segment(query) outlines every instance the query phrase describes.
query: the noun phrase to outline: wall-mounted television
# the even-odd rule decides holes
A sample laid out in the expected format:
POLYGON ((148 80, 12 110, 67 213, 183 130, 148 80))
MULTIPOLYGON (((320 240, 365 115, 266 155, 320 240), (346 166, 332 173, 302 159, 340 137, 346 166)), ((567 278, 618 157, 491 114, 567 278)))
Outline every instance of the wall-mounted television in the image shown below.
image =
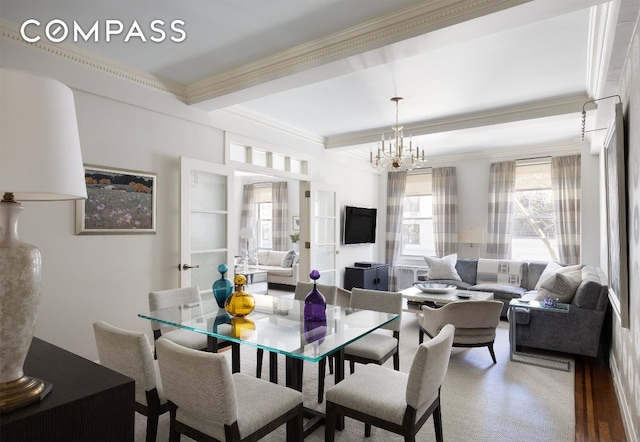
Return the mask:
POLYGON ((376 229, 377 209, 373 208, 366 208, 350 206, 345 206, 344 217, 344 225, 343 244, 352 244, 375 243, 376 237, 376 229))

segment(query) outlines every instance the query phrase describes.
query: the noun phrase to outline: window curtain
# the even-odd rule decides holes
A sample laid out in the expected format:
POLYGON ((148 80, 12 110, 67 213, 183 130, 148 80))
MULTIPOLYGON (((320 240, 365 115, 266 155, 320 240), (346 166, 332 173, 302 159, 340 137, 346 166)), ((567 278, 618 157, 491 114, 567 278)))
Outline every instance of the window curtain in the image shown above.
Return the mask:
POLYGON ((486 254, 487 258, 496 259, 511 259, 511 242, 513 201, 515 188, 515 175, 516 165, 515 161, 506 161, 508 162, 492 163, 490 167, 490 173, 488 215, 488 240, 486 246, 486 254))
POLYGON ((272 183, 272 250, 284 251, 290 249, 288 233, 288 184, 285 180, 284 182, 276 182, 272 183))
POLYGON ((567 264, 579 264, 581 252, 581 156, 576 154, 571 156, 553 157, 551 167, 552 184, 554 199, 554 206, 556 222, 556 232, 558 243, 560 262, 567 264))
MULTIPOLYGON (((255 237, 254 203, 254 184, 245 184, 243 187, 243 197, 241 213, 240 228, 239 233, 246 228, 254 230, 253 236, 255 237)), ((241 233, 239 236, 239 251, 238 255, 240 255, 247 249, 247 239, 241 237, 241 233)))
POLYGON ((389 264, 389 289, 395 292, 397 285, 397 280, 395 274, 395 264, 401 252, 402 238, 403 202, 404 197, 407 171, 399 171, 397 172, 389 172, 387 175, 387 207, 386 244, 385 255, 386 263, 389 264))
POLYGON ((442 257, 453 253, 457 253, 458 240, 457 225, 458 218, 457 195, 457 176, 455 167, 446 167, 444 168, 433 168, 433 197, 432 201, 433 213, 433 222, 435 250, 437 256, 442 257))

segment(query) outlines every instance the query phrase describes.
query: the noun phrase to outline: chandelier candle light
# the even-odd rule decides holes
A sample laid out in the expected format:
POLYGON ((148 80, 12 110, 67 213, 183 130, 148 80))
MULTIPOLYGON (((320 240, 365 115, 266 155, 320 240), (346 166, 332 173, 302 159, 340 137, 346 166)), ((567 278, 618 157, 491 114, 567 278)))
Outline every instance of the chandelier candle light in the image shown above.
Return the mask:
POLYGON ((413 149, 411 137, 409 137, 409 144, 407 148, 404 144, 404 139, 403 126, 399 125, 399 101, 404 99, 401 97, 394 97, 390 99, 396 103, 396 124, 390 128, 394 131, 393 140, 385 138, 385 133, 381 137, 381 143, 377 150, 376 156, 373 155, 373 151, 370 151, 370 164, 375 168, 382 171, 390 165, 397 170, 403 167, 409 170, 421 166, 425 163, 424 150, 420 151, 418 146, 413 149))

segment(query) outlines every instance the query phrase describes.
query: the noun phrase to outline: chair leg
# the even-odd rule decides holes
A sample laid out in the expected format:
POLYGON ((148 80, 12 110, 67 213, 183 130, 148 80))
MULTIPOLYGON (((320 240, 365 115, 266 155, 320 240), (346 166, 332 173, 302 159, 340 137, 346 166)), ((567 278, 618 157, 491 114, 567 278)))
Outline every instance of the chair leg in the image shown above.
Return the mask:
POLYGON ((498 364, 497 363, 496 357, 494 352, 493 343, 489 343, 491 344, 488 344, 488 348, 494 364, 498 364))
POLYGON ((352 360, 349 361, 350 369, 350 374, 354 374, 355 370, 355 362, 352 360))
POLYGON ((436 441, 439 442, 443 442, 443 438, 442 419, 440 406, 438 403, 438 405, 433 412, 433 415, 435 431, 436 441))
POLYGON ((336 427, 336 411, 333 406, 333 403, 327 402, 326 406, 325 429, 325 442, 334 442, 336 427))
POLYGON ((371 424, 367 423, 365 423, 365 437, 370 437, 371 435, 371 424))
POLYGON ((422 328, 420 326, 419 329, 419 344, 422 344, 424 341, 424 332, 422 328))
POLYGON ((156 442, 159 417, 158 413, 149 413, 147 416, 146 438, 146 442, 156 442))
POLYGON ((262 368, 262 366, 264 351, 263 349, 257 349, 257 355, 256 372, 256 376, 257 378, 261 378, 262 368))
POLYGON ((327 360, 329 365, 329 371, 332 376, 334 373, 334 369, 335 359, 333 356, 329 356, 327 360))
POLYGON ((172 407, 170 411, 170 428, 169 441, 172 442, 180 442, 181 435, 180 434, 175 428, 176 424, 176 408, 172 407))
POLYGON ((325 365, 328 358, 325 358, 319 362, 318 381, 318 391, 317 395, 318 403, 323 403, 324 390, 326 370, 325 365))
POLYGON ((393 356, 394 370, 399 371, 399 365, 400 361, 399 352, 399 348, 393 356))

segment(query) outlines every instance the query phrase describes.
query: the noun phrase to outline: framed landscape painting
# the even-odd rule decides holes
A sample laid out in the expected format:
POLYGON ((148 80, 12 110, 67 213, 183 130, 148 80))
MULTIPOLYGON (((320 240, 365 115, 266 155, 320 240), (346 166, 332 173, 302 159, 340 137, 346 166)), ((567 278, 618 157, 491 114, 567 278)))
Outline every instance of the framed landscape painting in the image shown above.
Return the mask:
POLYGON ((628 259, 626 185, 624 131, 622 104, 618 102, 615 107, 614 117, 605 139, 605 175, 607 212, 609 297, 614 311, 619 318, 622 327, 629 328, 628 259))
POLYGON ((139 234, 156 232, 156 201, 157 179, 156 174, 131 170, 107 168, 98 166, 85 165, 85 181, 87 188, 87 199, 76 201, 76 234, 139 234))

